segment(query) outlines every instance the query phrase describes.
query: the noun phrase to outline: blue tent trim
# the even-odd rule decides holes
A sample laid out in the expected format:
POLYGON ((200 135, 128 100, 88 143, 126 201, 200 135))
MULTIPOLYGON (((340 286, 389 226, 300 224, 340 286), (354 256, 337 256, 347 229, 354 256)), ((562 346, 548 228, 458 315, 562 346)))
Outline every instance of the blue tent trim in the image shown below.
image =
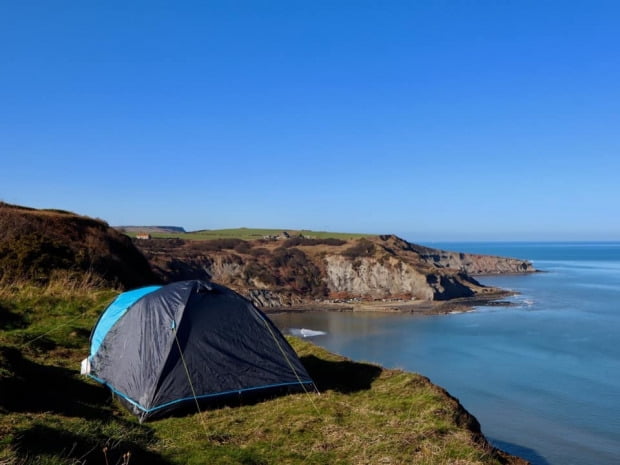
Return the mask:
POLYGON ((197 400, 251 391, 289 386, 306 385, 313 385, 313 380, 305 380, 294 382, 290 382, 252 387, 215 393, 205 394, 194 397, 187 397, 178 399, 150 408, 146 408, 123 393, 117 390, 105 381, 91 374, 87 375, 94 380, 108 387, 112 392, 142 411, 148 414, 175 404, 192 400, 197 400))
POLYGON ((96 354, 106 335, 113 325, 123 316, 130 306, 146 295, 151 293, 161 288, 163 286, 149 286, 120 294, 107 308, 100 318, 91 339, 91 348, 90 357, 96 354))

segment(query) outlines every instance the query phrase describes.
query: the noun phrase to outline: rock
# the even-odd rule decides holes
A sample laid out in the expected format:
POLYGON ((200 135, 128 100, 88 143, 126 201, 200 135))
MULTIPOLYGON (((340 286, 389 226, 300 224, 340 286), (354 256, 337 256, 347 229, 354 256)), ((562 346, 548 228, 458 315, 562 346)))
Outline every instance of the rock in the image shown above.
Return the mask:
POLYGON ((426 301, 444 301, 487 294, 497 290, 483 286, 471 276, 479 274, 525 272, 535 271, 530 262, 514 259, 443 251, 416 245, 390 235, 338 242, 300 241, 282 244, 277 241, 258 240, 245 242, 243 249, 237 246, 227 249, 216 247, 208 241, 153 240, 136 243, 143 251, 163 280, 172 280, 196 278, 209 278, 233 288, 262 307, 269 308, 313 303, 320 301, 356 299, 368 301, 386 299, 396 299, 426 301))

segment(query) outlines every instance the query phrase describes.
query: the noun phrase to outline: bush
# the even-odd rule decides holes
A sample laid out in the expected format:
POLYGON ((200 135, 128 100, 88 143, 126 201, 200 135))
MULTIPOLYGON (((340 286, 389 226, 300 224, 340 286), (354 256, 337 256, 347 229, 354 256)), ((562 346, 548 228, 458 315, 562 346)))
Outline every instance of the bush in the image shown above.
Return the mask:
POLYGON ((346 241, 340 239, 334 238, 315 239, 302 237, 294 237, 284 241, 283 246, 284 247, 306 246, 327 245, 334 246, 338 246, 346 244, 346 241))
POLYGON ((294 267, 303 266, 308 263, 308 259, 305 253, 300 250, 296 248, 290 248, 280 247, 274 250, 273 255, 271 261, 272 266, 277 267, 287 267, 285 266, 294 267))
POLYGON ((245 241, 235 238, 226 238, 222 239, 216 239, 205 241, 203 248, 205 250, 215 251, 219 251, 227 249, 234 249, 238 246, 245 241))
POLYGON ((273 274, 270 270, 259 264, 255 262, 247 265, 244 270, 244 278, 246 282, 250 282, 254 279, 256 279, 267 285, 272 286, 277 286, 281 284, 277 276, 273 274))
POLYGON ((239 253, 246 254, 250 253, 251 249, 252 249, 252 245, 246 241, 242 241, 234 247, 234 250, 239 253))
POLYGON ((304 295, 311 295, 317 297, 321 297, 327 295, 328 291, 327 287, 322 278, 321 270, 311 261, 303 251, 293 248, 280 247, 274 251, 271 261, 271 265, 277 274, 280 282, 292 288, 297 292, 304 295))
POLYGON ((358 240, 356 244, 342 252, 344 255, 350 258, 366 257, 373 256, 376 248, 375 244, 364 238, 358 240))
POLYGON ((322 244, 333 246, 339 246, 343 245, 347 243, 347 241, 341 239, 333 238, 325 238, 327 239, 322 239, 322 244))
POLYGON ((249 254, 253 256, 253 257, 270 256, 271 254, 269 250, 265 248, 261 247, 257 248, 252 248, 249 252, 249 254))

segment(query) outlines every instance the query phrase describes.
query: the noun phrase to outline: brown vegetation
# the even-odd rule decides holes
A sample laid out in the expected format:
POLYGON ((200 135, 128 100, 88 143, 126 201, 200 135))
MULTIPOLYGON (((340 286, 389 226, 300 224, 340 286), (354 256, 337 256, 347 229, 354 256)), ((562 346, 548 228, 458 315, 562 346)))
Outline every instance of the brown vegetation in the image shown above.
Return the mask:
POLYGON ((103 221, 81 216, 58 210, 37 210, 0 203, 0 282, 6 283, 25 281, 32 281, 42 284, 47 284, 55 273, 61 272, 65 278, 72 276, 78 280, 82 280, 85 272, 111 286, 125 288, 135 287, 157 280, 144 256, 135 248, 128 237, 111 228, 103 221))

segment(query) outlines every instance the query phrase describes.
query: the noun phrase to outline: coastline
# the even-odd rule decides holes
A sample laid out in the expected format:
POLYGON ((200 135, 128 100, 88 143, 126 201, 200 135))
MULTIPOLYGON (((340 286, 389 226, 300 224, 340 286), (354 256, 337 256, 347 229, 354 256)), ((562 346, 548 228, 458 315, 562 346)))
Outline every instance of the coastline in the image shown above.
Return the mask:
POLYGON ((264 313, 270 314, 314 312, 369 312, 392 313, 409 313, 419 315, 436 315, 467 312, 478 306, 511 306, 516 304, 501 299, 512 296, 517 292, 494 288, 485 294, 439 301, 411 300, 407 301, 399 300, 390 301, 386 300, 364 300, 345 302, 334 302, 324 301, 286 307, 260 307, 264 313))

